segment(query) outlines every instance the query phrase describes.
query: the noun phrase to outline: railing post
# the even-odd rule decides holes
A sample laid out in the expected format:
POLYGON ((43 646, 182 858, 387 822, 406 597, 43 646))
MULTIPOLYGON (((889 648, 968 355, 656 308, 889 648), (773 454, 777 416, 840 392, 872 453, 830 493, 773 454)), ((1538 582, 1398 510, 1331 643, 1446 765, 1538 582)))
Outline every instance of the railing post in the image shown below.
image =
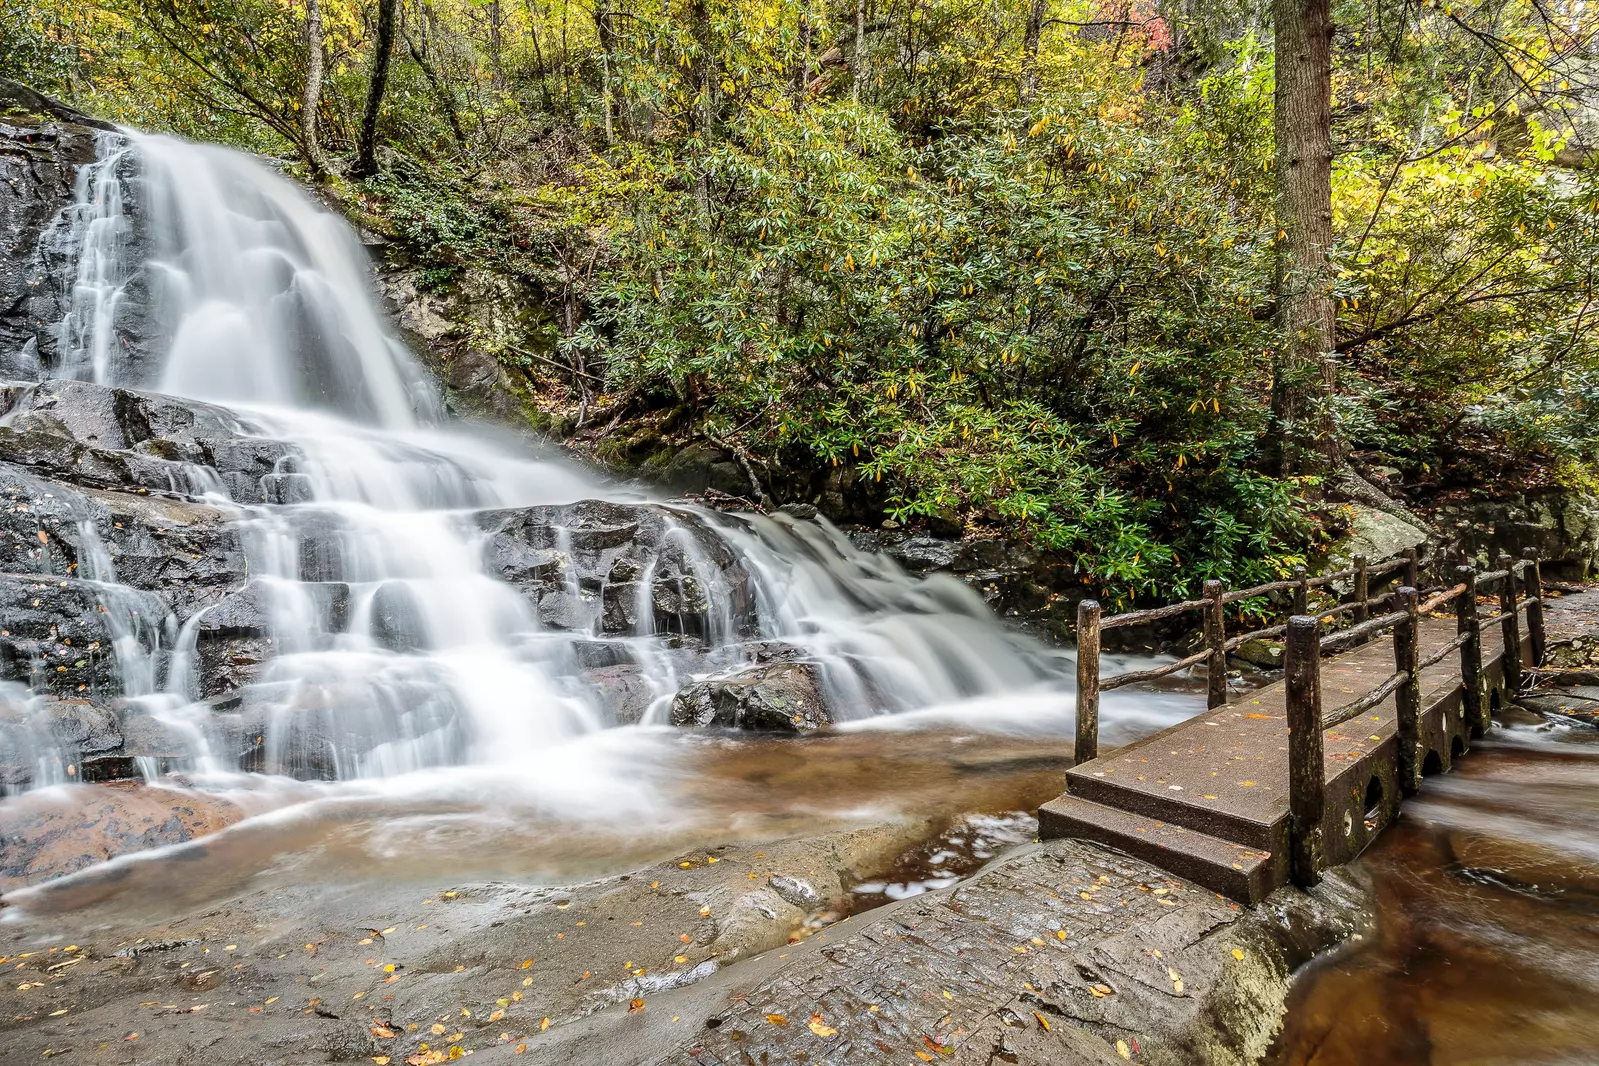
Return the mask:
POLYGON ((1369 584, 1369 558, 1364 554, 1355 554, 1354 559, 1354 576, 1353 580, 1354 620, 1356 624, 1363 623, 1369 619, 1369 608, 1366 602, 1370 599, 1369 584))
POLYGON ((1514 698, 1521 688, 1522 668, 1517 581, 1515 571, 1515 561, 1506 553, 1501 553, 1498 559, 1498 568, 1505 571, 1503 590, 1500 600, 1500 611, 1506 615, 1502 623, 1504 651, 1502 662, 1502 674, 1506 688, 1507 700, 1514 698))
POLYGON ((1405 550, 1404 555, 1406 561, 1404 569, 1404 580, 1403 584, 1419 590, 1421 586, 1419 566, 1419 550, 1413 546, 1405 550))
POLYGON ((1396 608, 1407 616, 1394 627, 1395 669, 1409 676, 1395 691, 1399 781, 1404 792, 1414 792, 1419 789, 1422 760, 1420 752, 1420 703, 1418 627, 1418 594, 1415 588, 1407 586, 1399 589, 1396 598, 1396 608))
POLYGON ((1297 615, 1308 615, 1308 595, 1309 591, 1308 572, 1305 566, 1301 565, 1293 567, 1292 578, 1297 584, 1293 591, 1293 601, 1292 614, 1297 615))
POLYGON ((1526 563, 1523 575, 1523 590, 1528 599, 1527 614, 1527 632, 1530 645, 1530 655, 1533 667, 1540 667, 1544 664, 1545 644, 1543 609, 1543 588, 1541 580, 1541 566, 1537 549, 1525 548, 1522 553, 1526 563))
POLYGON ((1085 599, 1078 604, 1077 619, 1077 668, 1075 765, 1081 766, 1097 757, 1100 684, 1101 607, 1097 601, 1085 599))
POLYGON ((1457 635, 1470 635, 1459 651, 1463 688, 1462 715, 1466 722, 1484 729, 1490 724, 1484 713, 1485 706, 1482 685, 1482 647, 1477 600, 1476 569, 1470 566, 1456 567, 1457 580, 1466 587, 1456 602, 1457 635))
POLYGON ((1217 708, 1227 703, 1227 684, 1223 590, 1222 582, 1213 579, 1203 582, 1203 596, 1208 601, 1205 611, 1204 634, 1209 654, 1207 662, 1208 688, 1208 708, 1217 708))
POLYGON ((1322 858, 1321 825, 1325 808, 1325 778, 1319 680, 1319 621, 1313 617, 1296 615, 1288 621, 1285 654, 1286 715, 1289 733, 1290 841, 1291 871, 1293 882, 1305 888, 1319 883, 1322 858))

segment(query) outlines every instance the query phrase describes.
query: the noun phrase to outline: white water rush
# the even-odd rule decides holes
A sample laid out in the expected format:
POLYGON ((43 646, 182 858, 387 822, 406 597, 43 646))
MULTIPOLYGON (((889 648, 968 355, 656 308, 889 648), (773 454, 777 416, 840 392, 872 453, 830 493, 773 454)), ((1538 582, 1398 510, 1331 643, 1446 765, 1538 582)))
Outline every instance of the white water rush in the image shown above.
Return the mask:
MULTIPOLYGON (((69 259, 53 351, 25 353, 39 368, 0 424, 16 424, 93 387, 180 410, 121 453, 158 468, 162 498, 222 515, 243 561, 232 587, 185 601, 131 585, 91 513, 76 516, 78 556, 70 577, 97 599, 119 680, 114 692, 80 694, 112 700, 122 721, 140 716, 144 747, 129 754, 151 773, 373 781, 417 781, 418 773, 483 773, 589 805, 640 800, 631 788, 594 789, 632 777, 671 724, 801 729, 819 723, 960 723, 964 728, 1061 732, 1069 724, 1069 659, 998 624, 973 590, 951 577, 913 578, 887 559, 862 553, 826 522, 715 513, 598 481, 560 462, 448 422, 430 378, 390 330, 373 296, 373 268, 347 226, 270 168, 236 151, 126 132, 102 136, 98 162, 81 169, 76 201, 47 237, 69 259)), ((5 694, 11 743, 31 750, 33 788, 66 781, 46 729, 28 715, 43 693, 15 673, 5 694)), ((1162 725, 1184 712, 1144 701, 1162 725)), ((104 436, 74 427, 85 447, 107 447, 104 436)))

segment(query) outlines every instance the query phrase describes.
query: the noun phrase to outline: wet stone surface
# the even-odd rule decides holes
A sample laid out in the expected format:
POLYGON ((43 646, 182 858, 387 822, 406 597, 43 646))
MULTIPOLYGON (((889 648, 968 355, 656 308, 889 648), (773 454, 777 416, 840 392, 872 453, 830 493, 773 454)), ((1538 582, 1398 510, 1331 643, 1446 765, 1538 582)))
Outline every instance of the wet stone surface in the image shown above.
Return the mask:
POLYGON ((1090 1063, 1124 1061, 1183 1063, 1244 1061, 1263 1050, 1277 1026, 1288 973, 1311 949, 1354 934, 1362 918, 1358 891, 1348 883, 1330 884, 1313 896, 1285 891, 1270 909, 1252 913, 1143 864, 1087 844, 1055 841, 1012 858, 955 890, 910 900, 741 994, 702 1036, 666 1057, 667 1063, 731 1064, 752 1061, 883 1062, 916 1055, 928 1061, 1090 1063))
MULTIPOLYGON (((439 888, 375 887, 356 896, 321 890, 314 918, 305 905, 309 889, 258 894, 139 934, 96 933, 71 913, 1 933, 11 981, 0 992, 9 1061, 33 1061, 72 1046, 75 1061, 114 1063, 193 1061, 215 1063, 392 1061, 428 1064, 468 1052, 488 1062, 694 1063, 811 1062, 1241 1063, 1260 1053, 1277 1028, 1289 971, 1316 950, 1364 929, 1365 898, 1357 885, 1340 874, 1309 895, 1288 890, 1249 912, 1137 862, 1091 845, 1064 841, 1023 849, 963 885, 859 915, 787 946, 812 903, 838 897, 845 881, 883 863, 927 827, 904 826, 695 853, 623 876, 563 888, 486 883, 439 888)), ((91 881, 77 890, 85 903, 95 891, 91 881)))

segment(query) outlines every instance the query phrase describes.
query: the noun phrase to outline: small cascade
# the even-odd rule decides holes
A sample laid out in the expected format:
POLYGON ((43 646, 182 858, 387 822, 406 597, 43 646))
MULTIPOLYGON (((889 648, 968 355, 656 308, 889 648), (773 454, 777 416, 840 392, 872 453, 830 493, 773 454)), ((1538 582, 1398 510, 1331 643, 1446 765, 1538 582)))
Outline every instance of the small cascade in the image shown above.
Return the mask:
MULTIPOLYGON (((389 333, 371 291, 372 269, 346 226, 261 162, 223 148, 131 133, 104 138, 99 162, 81 169, 77 203, 49 239, 73 244, 69 308, 35 386, 0 423, 69 433, 108 469, 127 469, 140 485, 224 516, 243 568, 220 587, 169 595, 171 610, 151 610, 152 587, 126 585, 94 520, 77 521, 78 579, 94 593, 117 656, 122 718, 140 714, 159 725, 130 756, 151 767, 339 779, 386 778, 453 766, 570 778, 588 764, 562 762, 573 741, 610 726, 660 727, 681 719, 681 694, 710 685, 810 684, 827 720, 847 722, 932 708, 964 708, 979 718, 996 697, 1045 699, 1060 722, 1069 704, 1068 659, 999 625, 974 592, 951 577, 913 578, 887 559, 862 553, 826 522, 708 513, 597 482, 569 467, 438 422, 441 405, 416 361, 389 333), (94 405, 95 419, 54 417, 71 404, 94 405)), ((615 766, 590 766, 597 783, 615 766)))

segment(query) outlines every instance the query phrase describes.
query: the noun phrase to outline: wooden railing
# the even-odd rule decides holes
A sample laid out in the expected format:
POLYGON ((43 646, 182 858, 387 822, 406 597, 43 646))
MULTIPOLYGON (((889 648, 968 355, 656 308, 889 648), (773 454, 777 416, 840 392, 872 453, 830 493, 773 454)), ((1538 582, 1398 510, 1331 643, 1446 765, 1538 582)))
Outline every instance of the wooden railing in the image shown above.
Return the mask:
POLYGON ((1528 548, 1519 561, 1501 554, 1496 571, 1480 572, 1466 565, 1455 568, 1456 583, 1420 600, 1420 561, 1414 550, 1373 567, 1360 555, 1352 568, 1309 579, 1300 567, 1292 579, 1229 592, 1217 581, 1206 581, 1202 599, 1102 618, 1100 605, 1091 599, 1079 603, 1075 761, 1079 766, 1097 757, 1100 693, 1129 685, 1154 680, 1203 663, 1207 667, 1208 706, 1214 708, 1227 703, 1226 654, 1247 640, 1285 635, 1284 665, 1289 726, 1290 826, 1293 880, 1314 885, 1321 868, 1320 825, 1324 810, 1323 734, 1394 697, 1398 713, 1398 777, 1404 792, 1419 788, 1422 760, 1420 748, 1421 672, 1458 652, 1463 687, 1462 712, 1467 722, 1487 727, 1481 627, 1499 623, 1504 640, 1503 679, 1508 692, 1520 690, 1523 675, 1521 614, 1525 612, 1528 649, 1535 667, 1544 661, 1543 590, 1537 552, 1528 548), (1106 630, 1169 619, 1193 611, 1204 611, 1204 648, 1184 658, 1150 669, 1100 678, 1101 634, 1106 630), (1395 671, 1361 697, 1324 713, 1321 705, 1320 664, 1323 653, 1340 653, 1390 631, 1394 640, 1395 671), (1226 637, 1224 605, 1277 591, 1292 591, 1292 615, 1284 624, 1226 637), (1419 619, 1453 604, 1457 623, 1456 639, 1420 658, 1419 619), (1347 601, 1313 616, 1308 613, 1310 589, 1342 581, 1352 583, 1347 601), (1392 594, 1370 596, 1371 578, 1399 572, 1403 584, 1392 594), (1482 618, 1478 597, 1499 585, 1499 611, 1482 618), (1349 614, 1353 624, 1323 636, 1322 623, 1349 614))
POLYGON ((1496 570, 1480 573, 1468 565, 1456 568, 1457 583, 1419 604, 1415 587, 1403 587, 1394 595, 1395 610, 1365 623, 1373 635, 1392 630, 1396 670, 1368 693, 1330 711, 1322 711, 1319 662, 1330 644, 1346 634, 1321 635, 1319 618, 1297 614, 1288 621, 1285 655, 1286 706, 1289 735, 1289 837, 1292 880, 1303 887, 1316 884, 1323 868, 1322 829, 1325 807, 1324 734, 1394 697, 1396 709, 1396 777, 1404 795, 1419 789, 1426 755, 1422 734, 1421 673, 1458 653, 1462 720, 1474 728, 1487 728, 1490 712, 1484 698, 1483 626, 1500 624, 1503 641, 1502 676, 1507 692, 1519 692, 1524 676, 1520 615, 1525 612, 1528 652, 1535 668, 1544 662, 1543 589, 1538 553, 1528 548, 1519 561, 1501 554, 1496 570), (1419 619, 1453 603, 1457 636, 1421 659, 1419 619), (1478 597, 1498 584, 1497 612, 1483 618, 1478 597))
POLYGON ((1373 567, 1365 555, 1355 555, 1350 568, 1309 578, 1305 566, 1296 567, 1291 578, 1244 589, 1226 591, 1220 581, 1210 580, 1203 583, 1203 598, 1101 618, 1101 604, 1090 599, 1079 602, 1077 616, 1078 647, 1075 760, 1078 765, 1097 757, 1100 693, 1125 686, 1155 680, 1204 663, 1207 669, 1208 705, 1211 709, 1227 703, 1227 654, 1249 640, 1282 636, 1288 632, 1287 623, 1227 636, 1224 609, 1229 604, 1277 592, 1291 592, 1293 615, 1306 615, 1311 590, 1347 580, 1352 585, 1348 600, 1320 614, 1326 620, 1350 613, 1357 628, 1370 620, 1370 609, 1387 604, 1388 596, 1370 596, 1371 579, 1401 571, 1404 586, 1418 586, 1422 561, 1414 548, 1373 567), (1176 617, 1195 611, 1203 611, 1204 648, 1182 659, 1146 670, 1100 678, 1101 635, 1104 630, 1147 624, 1176 617))

